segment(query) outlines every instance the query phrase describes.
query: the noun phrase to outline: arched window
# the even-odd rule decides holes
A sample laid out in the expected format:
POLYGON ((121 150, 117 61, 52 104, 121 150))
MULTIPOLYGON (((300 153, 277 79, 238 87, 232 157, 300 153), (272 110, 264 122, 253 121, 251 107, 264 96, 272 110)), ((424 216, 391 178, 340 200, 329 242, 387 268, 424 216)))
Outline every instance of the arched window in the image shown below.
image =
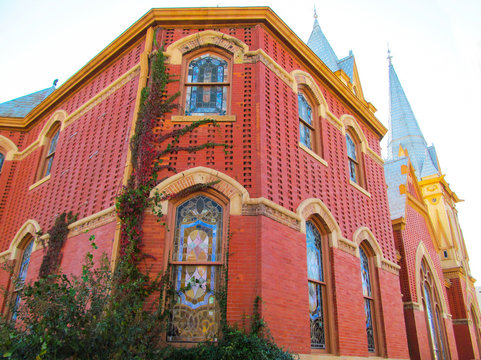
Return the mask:
POLYGON ((174 302, 171 320, 167 335, 169 341, 178 341, 187 342, 211 340, 216 339, 219 328, 219 310, 217 300, 214 293, 219 286, 223 261, 224 213, 224 207, 215 200, 205 195, 197 195, 183 202, 176 207, 173 247, 171 252, 170 263, 172 267, 174 284, 177 296, 174 302))
POLYGON ((230 74, 229 63, 226 59, 215 53, 205 53, 195 57, 188 62, 185 84, 185 115, 204 115, 209 114, 226 115, 229 109, 229 98, 230 74))
POLYGON ((359 248, 360 256, 362 285, 364 301, 364 305, 366 322, 366 329, 368 349, 369 352, 376 352, 376 336, 375 315, 374 292, 372 284, 372 273, 371 275, 372 262, 366 252, 366 250, 362 245, 359 248))
POLYGON ((17 312, 19 308, 21 300, 21 291, 23 290, 28 269, 30 261, 30 257, 33 249, 34 240, 29 240, 23 250, 22 254, 21 261, 17 268, 17 276, 14 283, 14 294, 13 292, 14 303, 12 311, 12 320, 16 320, 17 316, 17 312))
POLYGON ((481 358, 481 341, 479 325, 478 317, 474 307, 474 305, 472 305, 471 308, 471 316, 473 324, 476 340, 478 352, 478 353, 481 358))
POLYGON ((1 170, 2 170, 5 159, 5 155, 1 152, 0 153, 0 172, 1 174, 1 170))
POLYGON ((308 283, 310 322, 311 342, 311 347, 317 349, 327 349, 328 339, 328 329, 327 325, 328 321, 327 300, 326 262, 327 252, 320 233, 315 224, 311 221, 306 221, 306 237, 307 259, 308 283))
POLYGON ((446 347, 445 332, 444 324, 440 314, 440 308, 439 295, 438 295, 434 285, 434 280, 430 270, 424 260, 422 260, 420 269, 421 273, 421 278, 422 300, 426 316, 426 325, 430 341, 433 357, 436 360, 440 360, 449 359, 449 353, 446 347))
POLYGON ((46 137, 47 139, 46 146, 46 150, 44 150, 44 154, 39 167, 39 171, 38 178, 39 180, 49 175, 50 175, 52 168, 59 136, 60 132, 60 125, 58 122, 52 126, 46 137))
POLYGON ((350 180, 355 183, 361 185, 361 176, 360 161, 357 148, 357 144, 353 138, 352 134, 346 133, 346 138, 347 150, 349 170, 350 180))

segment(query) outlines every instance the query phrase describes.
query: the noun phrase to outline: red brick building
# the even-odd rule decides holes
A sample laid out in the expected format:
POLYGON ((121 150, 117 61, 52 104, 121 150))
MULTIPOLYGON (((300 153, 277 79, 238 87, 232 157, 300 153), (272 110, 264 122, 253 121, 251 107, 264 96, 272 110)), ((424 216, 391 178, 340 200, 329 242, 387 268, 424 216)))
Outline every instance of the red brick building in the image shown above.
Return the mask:
MULTIPOLYGON (((190 342, 216 337, 219 314, 213 290, 219 285, 220 273, 228 260, 227 321, 240 323, 251 313, 256 296, 262 297, 261 312, 276 342, 310 360, 330 356, 380 357, 398 359, 409 358, 396 252, 379 143, 388 130, 374 117, 375 107, 364 99, 353 54, 338 60, 316 22, 307 46, 268 8, 217 8, 213 9, 154 9, 147 13, 63 85, 0 104, 0 151, 5 159, 0 175, 0 257, 15 266, 17 277, 27 282, 37 277, 43 253, 39 245, 38 232, 48 230, 58 214, 68 210, 79 214, 63 247, 61 267, 65 273, 78 273, 89 244, 88 237, 95 235, 100 254, 105 251, 115 264, 119 243, 119 226, 114 209, 114 199, 131 171, 129 141, 137 120, 141 89, 146 85, 149 73, 149 57, 157 44, 164 44, 168 71, 180 80, 170 84, 169 92, 180 92, 177 110, 167 116, 163 130, 178 128, 204 117, 217 119, 219 128, 201 127, 181 140, 181 145, 194 145, 212 141, 229 145, 231 153, 218 148, 169 156, 168 163, 179 171, 176 175, 163 174, 155 190, 172 194, 199 184, 216 183, 206 190, 161 203, 169 232, 149 210, 144 221, 144 251, 154 258, 151 264, 156 272, 171 267, 179 296, 167 341, 190 342), (193 280, 196 285, 184 290, 193 280)), ((20 291, 5 272, 0 274, 0 283, 10 289, 12 298, 20 291)), ((12 315, 5 299, 0 299, 1 312, 12 315)))

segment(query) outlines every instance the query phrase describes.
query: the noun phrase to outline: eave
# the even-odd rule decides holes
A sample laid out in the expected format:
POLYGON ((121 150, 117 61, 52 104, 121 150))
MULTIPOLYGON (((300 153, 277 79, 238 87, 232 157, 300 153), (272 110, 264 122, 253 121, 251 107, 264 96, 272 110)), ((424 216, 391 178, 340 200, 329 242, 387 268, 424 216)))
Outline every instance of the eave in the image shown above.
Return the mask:
POLYGON ((262 24, 288 48, 308 70, 334 93, 369 126, 382 138, 387 133, 387 129, 372 113, 373 108, 356 97, 347 86, 343 84, 300 38, 268 7, 228 7, 226 8, 186 8, 152 9, 131 26, 49 96, 23 119, 16 121, 4 121, 0 118, 0 129, 26 131, 38 119, 53 109, 58 104, 68 98, 74 91, 82 86, 100 70, 122 52, 138 41, 151 26, 184 26, 206 24, 213 25, 217 27, 237 25, 262 24))

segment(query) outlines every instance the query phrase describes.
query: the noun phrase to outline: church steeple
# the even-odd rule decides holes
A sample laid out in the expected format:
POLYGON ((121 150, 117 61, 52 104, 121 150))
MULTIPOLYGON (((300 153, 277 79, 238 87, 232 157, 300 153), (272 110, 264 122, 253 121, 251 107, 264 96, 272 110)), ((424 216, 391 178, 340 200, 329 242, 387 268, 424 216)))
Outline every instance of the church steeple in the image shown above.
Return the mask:
POLYGON ((392 64, 392 57, 388 50, 389 70, 390 108, 389 127, 388 158, 395 159, 399 157, 399 146, 407 150, 412 164, 416 172, 418 179, 427 176, 435 174, 439 174, 439 171, 434 147, 428 147, 422 133, 408 100, 392 64))

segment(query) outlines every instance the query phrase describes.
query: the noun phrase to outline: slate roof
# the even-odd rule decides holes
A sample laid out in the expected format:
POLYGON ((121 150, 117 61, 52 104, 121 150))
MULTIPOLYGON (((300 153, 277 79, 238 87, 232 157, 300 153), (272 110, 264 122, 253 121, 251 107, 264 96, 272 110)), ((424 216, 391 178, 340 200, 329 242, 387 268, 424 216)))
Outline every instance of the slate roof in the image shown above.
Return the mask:
POLYGON ((315 13, 315 19, 312 31, 308 40, 307 44, 311 49, 329 68, 333 73, 341 69, 348 75, 351 83, 353 82, 354 62, 354 56, 352 51, 349 52, 349 55, 339 60, 327 39, 322 31, 317 19, 317 15, 315 13))
POLYGON ((388 199, 391 217, 391 220, 397 219, 405 216, 406 204, 406 194, 401 194, 399 188, 401 184, 407 185, 407 174, 401 174, 401 166, 404 165, 408 166, 408 158, 404 156, 394 159, 389 160, 384 163, 384 169, 387 186, 388 199))
POLYGON ((390 61, 389 68, 390 114, 389 125, 388 159, 397 159, 400 145, 407 150, 412 164, 419 180, 423 177, 435 174, 439 174, 439 170, 437 167, 437 158, 434 147, 428 148, 426 142, 404 91, 392 64, 390 61))
POLYGON ((8 117, 23 118, 46 98, 55 90, 55 86, 41 90, 28 95, 23 96, 0 104, 0 117, 8 117))

